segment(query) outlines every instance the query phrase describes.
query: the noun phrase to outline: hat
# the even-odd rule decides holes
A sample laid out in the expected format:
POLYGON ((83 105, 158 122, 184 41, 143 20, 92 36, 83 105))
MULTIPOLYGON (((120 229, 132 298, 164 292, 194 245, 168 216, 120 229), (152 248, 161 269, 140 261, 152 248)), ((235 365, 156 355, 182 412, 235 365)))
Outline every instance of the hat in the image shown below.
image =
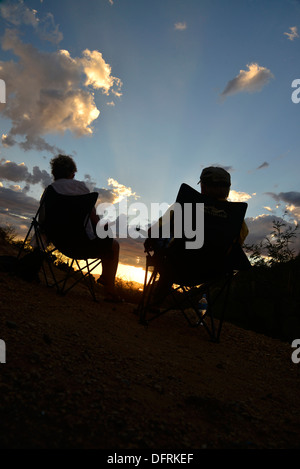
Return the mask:
POLYGON ((230 186, 231 184, 231 179, 230 175, 227 171, 220 167, 206 167, 208 168, 204 168, 200 176, 200 179, 198 183, 199 184, 200 182, 210 184, 218 184, 230 186))

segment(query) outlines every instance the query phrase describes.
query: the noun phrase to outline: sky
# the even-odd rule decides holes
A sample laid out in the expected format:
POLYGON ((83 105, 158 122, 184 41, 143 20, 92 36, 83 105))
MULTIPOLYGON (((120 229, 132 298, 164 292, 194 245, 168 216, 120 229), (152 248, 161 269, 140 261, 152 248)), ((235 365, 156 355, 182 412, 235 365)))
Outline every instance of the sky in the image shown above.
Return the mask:
MULTIPOLYGON (((25 235, 44 188, 51 182, 50 160, 60 152, 74 157, 78 170, 76 177, 100 194, 97 201, 117 204, 126 198, 128 204, 146 204, 150 219, 153 204, 172 204, 182 183, 186 183, 196 189, 202 169, 207 166, 221 166, 230 172, 232 181, 230 199, 247 202, 246 222, 249 229, 247 244, 259 242, 272 231, 273 222, 283 217, 287 227, 294 227, 300 221, 300 0, 135 0, 52 0, 2 1, 0 8, 0 226, 13 225, 21 235, 25 235)), ((121 239, 120 264, 144 267, 143 239, 121 239)), ((292 247, 298 252, 300 248, 299 234, 292 247)))

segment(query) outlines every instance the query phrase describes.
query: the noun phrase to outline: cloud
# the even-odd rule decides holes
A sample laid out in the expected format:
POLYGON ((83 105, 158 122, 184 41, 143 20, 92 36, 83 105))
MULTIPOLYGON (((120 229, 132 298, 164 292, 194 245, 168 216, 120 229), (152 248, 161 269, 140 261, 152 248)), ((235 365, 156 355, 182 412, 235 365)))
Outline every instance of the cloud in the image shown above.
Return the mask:
POLYGON ((228 200, 229 200, 232 202, 245 202, 253 197, 249 194, 245 192, 239 192, 234 190, 230 190, 230 192, 228 200))
MULTIPOLYGON (((43 188, 52 183, 52 177, 44 170, 40 170, 36 165, 31 173, 24 163, 19 164, 2 159, 0 162, 0 179, 4 182, 14 182, 9 187, 5 187, 0 180, 0 226, 7 224, 14 226, 19 237, 24 237, 29 227, 30 221, 38 209, 39 201, 27 195, 31 184, 41 184, 43 188), (20 185, 15 183, 25 183, 23 190, 20 185)), ((125 198, 138 198, 137 194, 128 187, 111 178, 107 180, 109 188, 100 188, 96 187, 95 182, 89 174, 84 174, 84 181, 90 190, 98 193, 97 206, 101 203, 106 203, 117 204, 125 198)), ((135 263, 137 258, 143 251, 143 240, 132 240, 124 239, 122 242, 125 250, 122 254, 122 259, 127 262, 130 256, 131 262, 135 263)), ((116 213, 118 217, 126 215, 120 213, 121 207, 116 207, 116 213)))
POLYGON ((90 175, 86 174, 84 177, 84 181, 88 188, 92 191, 98 192, 99 196, 98 195, 97 205, 100 203, 107 203, 116 204, 122 200, 122 199, 127 198, 133 197, 134 199, 138 199, 137 193, 133 192, 131 188, 124 185, 112 178, 108 178, 107 182, 109 187, 110 188, 99 188, 95 186, 95 182, 92 179, 90 175))
POLYGON ((294 191, 291 191, 287 192, 281 192, 277 194, 275 193, 269 192, 265 193, 270 196, 277 201, 281 201, 285 202, 289 204, 292 204, 298 207, 300 207, 300 192, 294 191))
POLYGON ((0 182, 0 226, 10 225, 16 230, 17 237, 22 239, 25 237, 30 225, 31 220, 36 213, 39 205, 39 201, 32 197, 26 195, 26 191, 22 190, 19 185, 12 185, 8 188, 3 187, 0 182))
POLYGON ((39 23, 39 19, 37 17, 37 11, 29 8, 25 5, 23 1, 20 1, 16 3, 7 1, 0 4, 0 12, 2 17, 9 22, 15 25, 20 25, 21 23, 35 27, 37 27, 39 23))
MULTIPOLYGON (((122 238, 118 239, 120 246, 120 261, 124 264, 136 266, 140 266, 140 260, 145 258, 144 247, 144 243, 145 239, 141 238, 134 239, 129 237, 127 238, 122 238)), ((144 267, 144 265, 141 266, 144 267)))
POLYGON ((176 30, 180 30, 180 31, 188 29, 187 28, 186 22, 178 22, 174 24, 174 29, 176 30))
POLYGON ((30 218, 35 214, 39 205, 39 201, 32 197, 28 196, 21 191, 8 188, 0 187, 0 206, 3 213, 7 212, 11 212, 17 216, 21 217, 30 218))
MULTIPOLYGON (((4 187, 1 181, 7 181, 15 183, 25 183, 25 186, 22 190, 19 185, 15 185, 14 190, 20 190, 26 193, 29 189, 28 185, 35 184, 39 184, 44 188, 53 182, 52 176, 46 170, 41 170, 38 166, 34 166, 32 172, 29 171, 27 166, 23 163, 18 164, 8 160, 0 159, 0 187, 4 187)), ((84 181, 89 190, 97 192, 99 194, 97 203, 107 202, 116 204, 123 199, 132 197, 136 200, 138 198, 137 194, 133 192, 131 188, 124 185, 110 177, 107 181, 109 188, 100 188, 96 187, 96 183, 89 174, 84 174, 84 181)))
POLYGON ((255 63, 247 64, 248 70, 240 70, 240 73, 233 79, 228 82, 224 90, 221 94, 221 97, 225 99, 228 96, 236 94, 242 92, 247 92, 251 93, 261 91, 262 88, 274 77, 270 70, 255 63))
POLYGON ((246 239, 246 244, 255 244, 263 240, 273 229, 273 224, 274 220, 280 220, 280 218, 272 215, 267 214, 263 214, 256 217, 249 217, 245 219, 247 225, 249 230, 249 233, 246 239))
POLYGON ((115 203, 115 202, 117 198, 115 194, 111 189, 101 188, 96 188, 96 186, 94 190, 99 193, 98 199, 98 203, 111 203, 111 204, 115 203))
POLYGON ((297 31, 297 27, 295 25, 294 27, 290 27, 290 32, 284 32, 283 34, 287 36, 289 40, 293 41, 294 39, 299 37, 299 35, 297 31))
POLYGON ((265 168, 269 166, 269 163, 265 162, 263 163, 255 169, 259 170, 265 168))
POLYGON ((100 90, 106 95, 112 91, 117 96, 121 95, 120 91, 122 84, 119 79, 111 75, 111 67, 104 61, 101 52, 85 50, 82 57, 72 58, 69 52, 65 50, 60 50, 53 52, 42 52, 29 44, 23 44, 15 30, 7 30, 2 41, 2 49, 11 50, 18 57, 19 61, 0 62, 1 75, 7 85, 7 103, 3 110, 4 116, 11 120, 12 126, 8 135, 2 135, 3 145, 10 146, 18 143, 25 150, 33 149, 49 151, 54 154, 60 153, 58 148, 50 145, 44 140, 43 136, 51 134, 63 134, 68 131, 79 137, 93 134, 92 124, 98 117, 100 113, 95 104, 93 92, 90 88, 100 90), (18 136, 26 137, 21 143, 16 140, 18 136), (81 80, 85 80, 83 86, 81 80))
MULTIPOLYGON (((276 216, 267 214, 263 214, 256 217, 251 217, 244 219, 249 229, 249 233, 246 239, 245 243, 248 245, 256 244, 264 240, 266 236, 269 236, 274 229, 274 222, 284 222, 286 226, 282 228, 284 232, 287 229, 294 229, 295 225, 294 221, 289 221, 285 220, 281 217, 276 216)), ((300 250, 300 238, 299 231, 297 235, 290 244, 290 248, 295 250, 297 254, 300 250)))
POLYGON ((28 184, 36 184, 40 183, 44 188, 48 186, 52 181, 52 177, 48 172, 44 170, 40 170, 38 166, 34 166, 32 173, 29 172, 27 167, 24 163, 18 164, 14 162, 8 161, 4 161, 3 158, 0 162, 0 179, 15 182, 24 182, 28 184))
POLYGON ((110 91, 117 96, 121 96, 121 92, 112 88, 116 84, 119 91, 121 89, 122 83, 120 79, 112 76, 111 73, 111 69, 110 65, 105 62, 100 52, 96 50, 92 51, 87 49, 83 51, 83 57, 81 61, 83 68, 83 70, 86 75, 85 87, 90 85, 96 89, 102 89, 102 92, 108 95, 110 91))
POLYGON ((115 198, 114 203, 118 203, 120 201, 124 198, 134 197, 136 199, 138 198, 137 193, 133 192, 131 188, 121 184, 112 178, 108 178, 108 185, 112 187, 112 191, 115 196, 115 198))
POLYGON ((266 194, 271 196, 272 198, 278 202, 282 201, 286 203, 285 210, 294 220, 294 222, 300 223, 300 192, 294 191, 290 191, 288 192, 281 192, 277 194, 276 193, 268 192, 266 194))
POLYGON ((54 18, 52 14, 48 13, 43 17, 39 19, 37 10, 31 9, 27 6, 25 4, 23 0, 18 0, 20 1, 15 3, 8 0, 0 4, 0 14, 5 20, 15 26, 25 25, 32 26, 40 38, 51 42, 57 44, 63 39, 63 35, 59 30, 59 26, 55 24, 54 18))
POLYGON ((116 204, 125 198, 133 197, 134 199, 138 199, 137 193, 133 192, 131 188, 124 185, 112 178, 108 178, 107 183, 110 188, 99 188, 95 185, 96 183, 92 179, 90 175, 86 174, 84 177, 84 181, 88 188, 92 191, 98 192, 99 196, 98 195, 97 205, 101 203, 107 203, 116 204))
POLYGON ((96 183, 89 174, 85 174, 84 177, 84 182, 91 192, 98 192, 98 194, 97 205, 101 203, 114 203, 117 197, 113 190, 112 189, 102 188, 97 188, 96 183))

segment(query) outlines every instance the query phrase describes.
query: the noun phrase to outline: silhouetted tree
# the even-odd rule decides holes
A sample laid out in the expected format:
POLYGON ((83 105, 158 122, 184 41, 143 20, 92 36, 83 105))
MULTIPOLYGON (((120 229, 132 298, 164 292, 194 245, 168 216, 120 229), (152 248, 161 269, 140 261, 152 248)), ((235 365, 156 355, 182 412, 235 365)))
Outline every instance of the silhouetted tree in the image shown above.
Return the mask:
POLYGON ((244 247, 247 252, 250 253, 249 257, 251 262, 255 265, 272 267, 274 264, 287 262, 291 260, 295 257, 295 250, 290 248, 290 244, 297 235, 298 224, 293 227, 290 226, 286 228, 287 224, 282 220, 273 221, 273 231, 259 243, 250 245, 245 244, 244 247))

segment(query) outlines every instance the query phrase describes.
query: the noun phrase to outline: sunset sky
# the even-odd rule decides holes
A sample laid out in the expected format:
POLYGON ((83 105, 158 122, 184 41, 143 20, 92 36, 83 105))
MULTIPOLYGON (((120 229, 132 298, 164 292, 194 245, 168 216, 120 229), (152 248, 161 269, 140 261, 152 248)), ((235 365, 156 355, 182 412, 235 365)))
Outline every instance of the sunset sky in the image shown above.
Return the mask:
MULTIPOLYGON (((99 192, 99 202, 117 203, 126 196, 128 203, 144 203, 150 209, 152 203, 172 204, 182 181, 196 188, 203 166, 221 165, 231 173, 232 183, 231 199, 248 202, 247 221, 250 232, 247 243, 257 242, 272 230, 272 221, 286 213, 285 221, 293 226, 300 218, 300 93, 300 0, 89 0, 82 2, 75 0, 31 0, 26 1, 0 1, 0 78, 6 83, 6 103, 0 104, 0 225, 11 224, 22 234, 26 232, 43 190, 51 181, 49 160, 59 152, 73 156, 78 168, 77 179, 86 181, 90 188, 99 192)), ((142 240, 122 239, 120 263, 144 267, 142 240)), ((299 251, 299 237, 294 246, 299 251)))

